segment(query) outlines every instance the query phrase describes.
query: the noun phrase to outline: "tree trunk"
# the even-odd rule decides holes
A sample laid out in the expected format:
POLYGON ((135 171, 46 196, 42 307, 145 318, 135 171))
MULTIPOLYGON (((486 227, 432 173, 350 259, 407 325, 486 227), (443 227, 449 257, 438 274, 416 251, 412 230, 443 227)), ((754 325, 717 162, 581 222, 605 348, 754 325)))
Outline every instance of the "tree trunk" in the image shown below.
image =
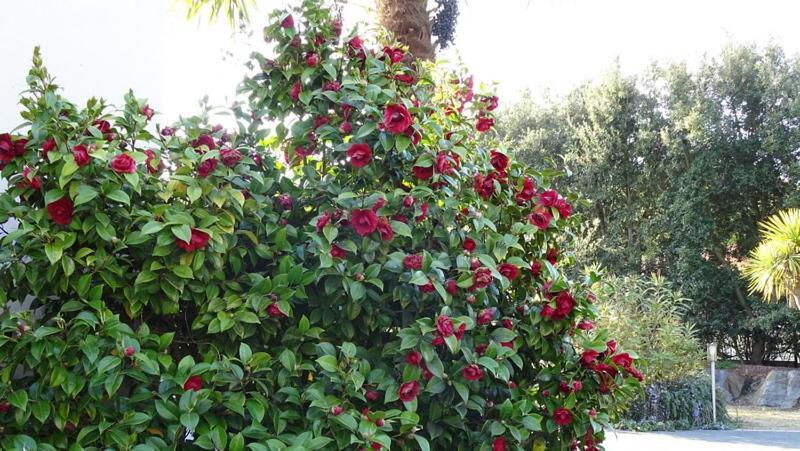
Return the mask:
POLYGON ((750 359, 750 363, 758 365, 763 364, 765 356, 766 350, 766 341, 764 337, 757 333, 753 333, 750 359))
POLYGON ((392 33, 397 40, 409 47, 409 53, 414 57, 430 61, 435 59, 435 52, 431 32, 431 23, 427 7, 427 0, 377 0, 376 3, 380 24, 392 33))

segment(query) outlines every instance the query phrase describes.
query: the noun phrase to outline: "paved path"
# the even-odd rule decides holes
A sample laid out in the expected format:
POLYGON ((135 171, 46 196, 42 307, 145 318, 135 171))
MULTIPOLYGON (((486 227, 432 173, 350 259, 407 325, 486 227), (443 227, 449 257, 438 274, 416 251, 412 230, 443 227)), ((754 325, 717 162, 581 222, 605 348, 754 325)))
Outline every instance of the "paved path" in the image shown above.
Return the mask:
POLYGON ((725 430, 726 431, 713 430, 709 431, 657 432, 646 433, 620 432, 608 434, 605 443, 607 451, 686 451, 690 450, 707 451, 777 451, 793 449, 800 449, 800 431, 793 432, 781 431, 725 430))

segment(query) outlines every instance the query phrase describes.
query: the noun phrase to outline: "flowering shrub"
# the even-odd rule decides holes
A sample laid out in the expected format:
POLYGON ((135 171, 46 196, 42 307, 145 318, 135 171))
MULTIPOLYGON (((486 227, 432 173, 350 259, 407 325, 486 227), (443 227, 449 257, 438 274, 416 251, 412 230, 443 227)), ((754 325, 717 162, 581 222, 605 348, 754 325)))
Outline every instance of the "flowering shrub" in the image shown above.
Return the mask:
POLYGON ((264 35, 275 46, 276 58, 253 54, 253 73, 239 87, 244 100, 233 107, 238 129, 229 132, 198 117, 164 129, 152 125, 153 108, 129 93, 119 113, 92 99, 82 110, 61 97, 36 53, 24 99, 25 134, 0 135, 0 162, 12 188, 0 197, 0 220, 15 217, 20 227, 3 239, 0 254, 0 302, 34 296, 31 312, 5 309, 0 317, 0 425, 4 449, 50 449, 396 449, 600 449, 609 409, 639 386, 632 358, 593 326, 593 294, 569 278, 565 236, 573 219, 568 198, 549 188, 552 175, 521 166, 502 151, 478 147, 477 136, 491 132, 497 98, 474 92, 470 77, 405 65, 402 47, 373 48, 355 34, 341 38, 342 23, 316 2, 307 1, 297 11, 274 13, 264 35))

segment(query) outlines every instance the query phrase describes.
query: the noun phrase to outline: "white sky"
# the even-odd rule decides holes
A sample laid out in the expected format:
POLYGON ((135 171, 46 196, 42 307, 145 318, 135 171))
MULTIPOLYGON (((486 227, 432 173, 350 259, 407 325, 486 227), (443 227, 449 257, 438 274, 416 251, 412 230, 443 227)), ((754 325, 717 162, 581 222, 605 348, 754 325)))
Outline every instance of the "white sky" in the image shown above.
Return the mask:
MULTIPOLYGON (((612 66, 617 58, 625 73, 639 72, 655 59, 696 63, 705 53, 716 54, 726 42, 777 43, 791 54, 800 52, 799 0, 462 0, 455 49, 479 81, 497 81, 502 105, 512 102, 524 88, 561 93, 588 79, 598 78, 612 66)), ((154 108, 162 114, 161 123, 197 111, 197 100, 207 93, 219 105, 231 96, 243 72, 240 59, 221 60, 226 50, 246 56, 246 39, 232 34, 226 23, 187 22, 180 4, 173 0, 5 0, 0 18, 0 131, 9 130, 19 123, 17 96, 22 89, 33 45, 41 44, 45 62, 73 100, 81 102, 93 94, 118 103, 128 88, 133 88, 139 97, 149 97, 154 108)), ((353 0, 345 13, 346 27, 352 26, 354 20, 370 18, 362 8, 372 0, 353 0)), ((284 0, 258 0, 262 13, 284 0)), ((253 21, 258 36, 266 14, 254 14, 253 21)), ((453 50, 442 56, 452 58, 453 50)))

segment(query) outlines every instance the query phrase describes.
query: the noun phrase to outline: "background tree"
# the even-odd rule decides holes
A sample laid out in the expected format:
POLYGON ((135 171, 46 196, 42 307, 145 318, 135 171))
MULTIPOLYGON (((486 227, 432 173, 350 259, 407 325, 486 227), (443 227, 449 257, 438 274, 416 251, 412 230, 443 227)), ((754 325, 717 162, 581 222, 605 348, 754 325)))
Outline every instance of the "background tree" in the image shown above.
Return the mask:
POLYGON ((500 130, 522 160, 536 162, 563 158, 570 174, 560 182, 586 193, 592 206, 586 221, 600 238, 594 246, 584 248, 587 255, 617 274, 658 272, 676 284, 691 302, 687 317, 697 324, 698 336, 704 341, 719 339, 737 356, 760 363, 788 350, 797 353, 789 325, 796 314, 782 307, 766 306, 758 296, 749 296, 740 272, 745 257, 758 241, 758 220, 796 202, 798 177, 796 149, 800 147, 800 103, 796 95, 800 86, 797 58, 785 56, 779 48, 727 47, 718 57, 706 59, 694 73, 682 65, 657 65, 638 77, 624 78, 615 70, 600 83, 580 87, 564 98, 534 107, 527 105, 513 108, 500 120, 500 130))

